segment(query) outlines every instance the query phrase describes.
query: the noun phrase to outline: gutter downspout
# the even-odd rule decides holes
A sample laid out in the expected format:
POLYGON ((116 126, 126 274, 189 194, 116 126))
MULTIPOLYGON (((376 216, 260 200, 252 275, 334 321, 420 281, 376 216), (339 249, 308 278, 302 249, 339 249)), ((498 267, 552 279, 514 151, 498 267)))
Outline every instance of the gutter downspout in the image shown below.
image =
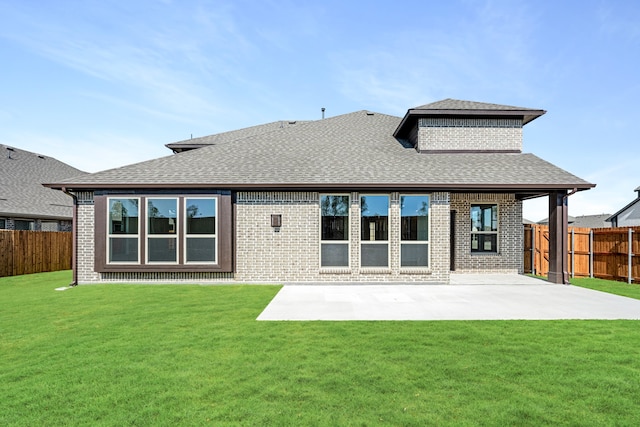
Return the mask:
MULTIPOLYGON (((563 204, 566 208, 563 211, 563 219, 564 223, 567 227, 567 231, 568 231, 568 198, 579 191, 575 188, 563 196, 563 204)), ((568 265, 563 265, 563 281, 565 285, 570 285, 569 275, 568 270, 568 265)), ((568 250, 568 240, 567 232, 562 233, 563 244, 562 247, 568 250)), ((569 258, 567 253, 563 254, 563 259, 569 258)))
POLYGON ((72 275, 73 273, 72 282, 69 286, 78 286, 77 267, 77 221, 78 201, 77 196, 72 193, 68 191, 66 187, 62 187, 61 190, 66 194, 73 198, 73 203, 72 231, 72 275))

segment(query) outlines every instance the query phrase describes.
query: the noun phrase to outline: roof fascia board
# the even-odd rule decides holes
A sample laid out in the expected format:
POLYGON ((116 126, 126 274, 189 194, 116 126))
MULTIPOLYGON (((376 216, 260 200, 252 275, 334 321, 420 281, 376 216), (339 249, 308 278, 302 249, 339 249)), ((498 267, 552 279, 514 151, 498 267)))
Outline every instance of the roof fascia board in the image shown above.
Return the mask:
POLYGON ((451 191, 456 192, 475 191, 502 191, 515 192, 519 191, 534 192, 542 192, 552 190, 574 190, 582 191, 595 187, 595 184, 587 183, 581 184, 460 184, 416 183, 289 183, 269 183, 261 184, 239 183, 216 183, 152 184, 147 183, 107 184, 44 184, 48 188, 59 189, 65 188, 72 190, 127 189, 197 189, 206 188, 242 190, 252 189, 263 190, 297 190, 306 189, 315 191, 321 189, 335 189, 350 190, 365 189, 369 190, 374 189, 381 191, 395 191, 399 189, 418 189, 424 191, 451 191))

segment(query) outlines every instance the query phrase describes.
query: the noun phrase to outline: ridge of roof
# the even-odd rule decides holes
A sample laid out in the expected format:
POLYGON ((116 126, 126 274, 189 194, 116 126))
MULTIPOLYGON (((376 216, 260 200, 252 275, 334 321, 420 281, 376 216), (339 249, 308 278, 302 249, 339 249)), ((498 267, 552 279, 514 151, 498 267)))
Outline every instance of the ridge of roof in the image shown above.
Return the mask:
POLYGON ((166 147, 171 149, 175 152, 187 149, 197 148, 208 145, 219 144, 237 141, 249 137, 283 129, 287 127, 303 125, 313 121, 291 120, 281 120, 243 128, 204 136, 165 144, 166 147))
POLYGON ((537 109, 528 108, 506 105, 480 102, 448 98, 443 100, 438 101, 412 108, 412 110, 466 110, 470 111, 477 110, 514 111, 541 111, 537 109))

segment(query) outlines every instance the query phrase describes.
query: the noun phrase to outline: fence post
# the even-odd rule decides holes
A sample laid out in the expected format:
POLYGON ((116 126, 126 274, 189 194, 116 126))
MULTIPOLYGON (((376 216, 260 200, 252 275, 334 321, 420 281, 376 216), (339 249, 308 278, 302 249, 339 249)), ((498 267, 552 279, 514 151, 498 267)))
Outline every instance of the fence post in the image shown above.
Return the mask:
POLYGON ((575 231, 573 227, 571 230, 571 275, 572 279, 574 277, 575 269, 575 231))
POLYGON ((535 263, 535 252, 536 248, 535 241, 535 228, 532 224, 531 229, 531 273, 536 276, 535 263))
POLYGON ((633 250, 632 252, 633 238, 633 229, 629 227, 628 232, 628 283, 631 284, 633 280, 632 270, 633 250))
POLYGON ((593 229, 590 229, 589 236, 589 272, 590 278, 593 278, 594 276, 593 257, 594 259, 593 252, 593 229))

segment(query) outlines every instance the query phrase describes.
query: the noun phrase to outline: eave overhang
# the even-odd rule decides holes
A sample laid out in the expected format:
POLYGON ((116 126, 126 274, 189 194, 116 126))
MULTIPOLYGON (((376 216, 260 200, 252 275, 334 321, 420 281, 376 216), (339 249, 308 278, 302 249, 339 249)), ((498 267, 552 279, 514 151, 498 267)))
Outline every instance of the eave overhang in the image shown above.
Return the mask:
POLYGON ((316 191, 332 190, 355 191, 365 190, 370 191, 421 191, 436 192, 440 191, 449 192, 498 192, 519 194, 524 198, 542 196, 551 191, 572 190, 583 191, 595 187, 595 184, 467 184, 410 183, 354 183, 263 183, 259 184, 253 183, 189 183, 173 184, 151 183, 134 183, 68 184, 44 184, 49 188, 61 190, 65 188, 70 191, 104 190, 181 189, 194 189, 239 190, 246 191, 250 190, 267 191, 273 190, 282 191, 299 191, 303 190, 316 191))

